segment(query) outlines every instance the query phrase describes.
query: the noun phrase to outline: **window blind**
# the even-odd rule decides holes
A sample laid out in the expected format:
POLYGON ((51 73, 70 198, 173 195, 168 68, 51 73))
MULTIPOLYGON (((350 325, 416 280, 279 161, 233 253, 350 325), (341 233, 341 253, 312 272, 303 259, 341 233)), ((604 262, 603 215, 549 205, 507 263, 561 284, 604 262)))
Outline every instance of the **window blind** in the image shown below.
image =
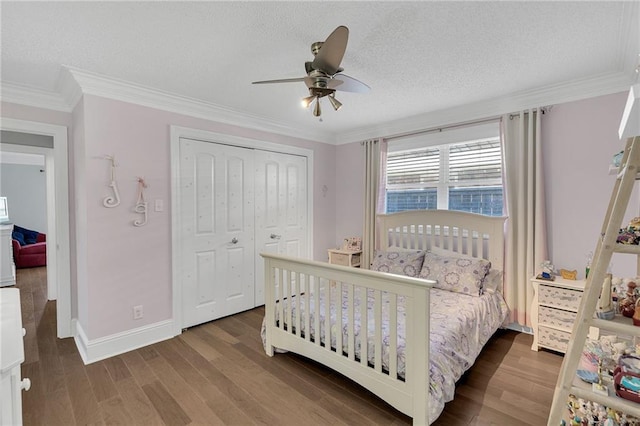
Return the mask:
POLYGON ((437 183, 439 180, 440 149, 436 148, 427 148, 425 149, 415 150, 398 153, 389 154, 387 160, 387 182, 388 186, 403 185, 419 186, 426 183, 437 183))
POLYGON ((492 179, 501 179, 502 173, 501 149, 499 139, 484 141, 476 141, 467 143, 451 145, 449 148, 449 182, 457 182, 474 181, 492 179))

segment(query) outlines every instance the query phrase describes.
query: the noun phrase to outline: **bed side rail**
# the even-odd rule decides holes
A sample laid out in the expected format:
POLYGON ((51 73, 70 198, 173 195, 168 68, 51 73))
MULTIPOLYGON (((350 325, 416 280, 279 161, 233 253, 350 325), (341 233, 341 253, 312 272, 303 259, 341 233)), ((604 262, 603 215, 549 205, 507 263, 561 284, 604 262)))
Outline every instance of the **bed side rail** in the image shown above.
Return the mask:
POLYGON ((285 349, 304 355, 332 368, 364 386, 401 411, 413 417, 415 424, 428 424, 429 303, 430 289, 435 282, 413 278, 266 253, 262 253, 265 263, 266 351, 272 357, 275 348, 285 349), (405 367, 404 378, 399 376, 398 353, 398 321, 404 317, 406 326, 405 339, 405 367), (388 323, 387 350, 383 342, 383 323, 388 323), (365 340, 354 325, 359 320, 360 330, 369 330, 365 340), (331 324, 331 308, 335 309, 335 324, 331 324), (398 300, 404 300, 404 312, 399 307, 398 300), (358 298, 367 302, 358 306, 356 302, 358 298))

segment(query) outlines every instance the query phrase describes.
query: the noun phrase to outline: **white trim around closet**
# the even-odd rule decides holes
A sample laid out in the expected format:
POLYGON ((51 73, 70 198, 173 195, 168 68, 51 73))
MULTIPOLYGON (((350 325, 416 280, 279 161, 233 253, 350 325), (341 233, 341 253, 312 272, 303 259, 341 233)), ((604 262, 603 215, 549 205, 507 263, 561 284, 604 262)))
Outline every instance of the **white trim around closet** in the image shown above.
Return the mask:
POLYGON ((180 190, 179 147, 181 138, 186 138, 215 143, 220 143, 234 146, 303 156, 307 158, 307 206, 308 218, 307 229, 308 253, 313 253, 313 151, 309 149, 224 134, 208 131, 177 126, 170 126, 171 191, 172 231, 172 284, 173 334, 178 335, 182 333, 182 289, 180 279, 182 268, 182 253, 180 253, 181 229, 181 222, 179 202, 180 198, 180 190))

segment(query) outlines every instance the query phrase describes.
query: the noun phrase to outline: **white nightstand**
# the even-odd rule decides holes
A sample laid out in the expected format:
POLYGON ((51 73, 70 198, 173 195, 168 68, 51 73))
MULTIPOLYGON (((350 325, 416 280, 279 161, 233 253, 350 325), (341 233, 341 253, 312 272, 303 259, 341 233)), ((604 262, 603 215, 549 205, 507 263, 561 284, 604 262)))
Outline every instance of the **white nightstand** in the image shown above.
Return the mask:
POLYGON ((585 280, 566 280, 556 275, 554 282, 533 277, 531 281, 533 286, 534 296, 531 307, 531 319, 534 336, 532 350, 536 351, 540 348, 546 348, 563 353, 566 352, 572 329, 584 290, 585 280))
POLYGON ((360 263, 361 255, 362 251, 352 251, 337 249, 328 249, 329 263, 339 265, 353 267, 359 267, 360 263))

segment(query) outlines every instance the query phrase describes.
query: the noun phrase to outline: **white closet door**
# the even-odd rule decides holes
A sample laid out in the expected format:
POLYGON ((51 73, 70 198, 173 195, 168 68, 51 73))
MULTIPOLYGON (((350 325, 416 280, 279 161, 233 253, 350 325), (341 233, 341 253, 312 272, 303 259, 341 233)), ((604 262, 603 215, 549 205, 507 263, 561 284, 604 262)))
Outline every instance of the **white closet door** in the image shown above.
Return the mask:
MULTIPOLYGON (((255 151, 256 177, 255 218, 256 242, 257 253, 268 252, 303 258, 308 258, 307 177, 307 158, 301 156, 263 151, 255 151)), ((255 306, 264 305, 264 263, 262 258, 257 254, 256 259, 256 279, 255 306)))
POLYGON ((181 193, 180 208, 182 232, 181 251, 183 269, 181 273, 182 283, 182 303, 183 327, 187 327, 253 308, 255 299, 254 291, 255 287, 254 264, 256 254, 254 236, 254 155, 253 150, 181 138, 180 143, 180 177, 181 193))

